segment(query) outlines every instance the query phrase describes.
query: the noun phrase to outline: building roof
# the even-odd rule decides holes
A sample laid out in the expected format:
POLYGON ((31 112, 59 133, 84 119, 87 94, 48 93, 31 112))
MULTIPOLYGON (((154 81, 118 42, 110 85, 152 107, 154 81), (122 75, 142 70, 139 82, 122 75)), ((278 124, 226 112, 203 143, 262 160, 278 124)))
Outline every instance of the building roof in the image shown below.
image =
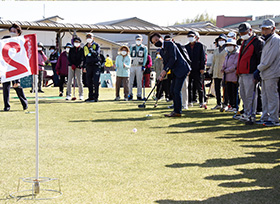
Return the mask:
POLYGON ((65 20, 63 18, 57 15, 53 16, 45 18, 38 20, 34 21, 37 22, 47 22, 45 23, 50 22, 54 23, 59 21, 60 20, 65 20))
POLYGON ((216 26, 209 21, 204 21, 206 22, 197 22, 193 23, 183 24, 173 25, 176 27, 188 27, 203 28, 207 28, 205 27, 213 28, 217 28, 216 26))
MULTIPOLYGON (((116 26, 106 25, 82 24, 60 23, 50 23, 36 22, 20 21, 0 20, 0 28, 6 29, 10 27, 12 23, 16 23, 21 26, 22 29, 33 30, 55 31, 56 32, 67 32, 70 30, 76 30, 76 32, 84 32, 107 33, 117 33, 140 34, 144 34, 148 35, 154 32, 158 32, 162 34, 171 34, 176 35, 187 34, 190 30, 199 32, 199 34, 204 35, 218 35, 222 33, 227 33, 231 31, 237 32, 237 29, 217 28, 202 28, 186 27, 166 26, 168 27, 162 26, 116 26)), ((260 29, 254 29, 255 32, 260 32, 260 29)))
POLYGON ((136 17, 132 17, 130 18, 120 19, 116 20, 103 22, 97 23, 97 25, 114 25, 122 23, 128 21, 132 20, 136 20, 141 22, 147 25, 148 26, 157 26, 159 25, 153 24, 151 23, 142 19, 136 17))
MULTIPOLYGON (((249 21, 245 21, 248 23, 253 27, 261 25, 264 19, 257 19, 259 20, 249 21)), ((239 23, 227 26, 224 28, 228 28, 230 29, 234 28, 238 28, 238 27, 241 23, 245 23, 243 22, 241 22, 239 23)), ((276 24, 280 23, 280 16, 279 16, 275 18, 269 18, 272 19, 276 24)), ((277 29, 278 28, 280 27, 276 25, 277 29)))

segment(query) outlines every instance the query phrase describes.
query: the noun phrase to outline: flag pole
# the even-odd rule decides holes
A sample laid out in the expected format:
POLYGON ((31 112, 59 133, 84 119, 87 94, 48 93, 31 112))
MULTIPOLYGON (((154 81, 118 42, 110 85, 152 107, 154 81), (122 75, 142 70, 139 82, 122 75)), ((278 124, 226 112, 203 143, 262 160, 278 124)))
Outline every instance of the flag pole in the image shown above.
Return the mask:
POLYGON ((36 74, 35 76, 34 74, 35 80, 34 86, 35 88, 35 104, 36 122, 36 178, 34 184, 34 190, 35 194, 39 194, 40 190, 39 181, 39 111, 38 94, 38 74, 36 74))

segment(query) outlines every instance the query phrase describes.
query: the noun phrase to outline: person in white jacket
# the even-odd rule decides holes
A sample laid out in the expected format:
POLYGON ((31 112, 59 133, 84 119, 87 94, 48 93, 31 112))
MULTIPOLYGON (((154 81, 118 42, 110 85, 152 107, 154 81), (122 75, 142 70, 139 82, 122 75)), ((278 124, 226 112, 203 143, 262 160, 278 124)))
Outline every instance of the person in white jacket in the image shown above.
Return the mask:
POLYGON ((260 121, 256 121, 257 124, 262 124, 265 126, 280 126, 279 121, 279 101, 278 84, 280 77, 280 36, 275 33, 275 23, 272 19, 267 19, 263 21, 261 26, 263 38, 264 38, 265 42, 262 52, 260 64, 258 65, 257 69, 254 73, 254 79, 257 80, 260 74, 261 79, 262 93, 262 106, 263 112, 260 121))

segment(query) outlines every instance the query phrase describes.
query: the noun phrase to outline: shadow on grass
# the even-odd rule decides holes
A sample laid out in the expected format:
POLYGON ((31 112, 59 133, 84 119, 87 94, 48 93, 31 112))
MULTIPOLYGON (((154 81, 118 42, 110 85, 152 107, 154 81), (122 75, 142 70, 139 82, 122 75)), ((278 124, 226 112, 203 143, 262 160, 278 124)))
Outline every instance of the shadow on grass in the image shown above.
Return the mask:
POLYGON ((143 117, 139 118, 116 118, 104 119, 88 120, 70 120, 69 122, 77 123, 78 122, 120 122, 129 121, 127 122, 132 121, 145 121, 149 120, 158 119, 158 117, 143 117))
POLYGON ((193 201, 195 200, 173 200, 169 199, 163 200, 159 200, 155 201, 156 203, 163 204, 230 204, 234 203, 239 204, 278 204, 280 200, 276 200, 280 198, 278 193, 274 190, 270 189, 264 189, 260 190, 251 190, 232 193, 223 195, 216 197, 212 197, 205 200, 193 201), (271 197, 275 198, 273 202, 272 200, 266 198, 271 197))
POLYGON ((217 137, 217 139, 229 139, 235 142, 240 142, 269 141, 278 141, 274 143, 265 145, 260 145, 242 144, 241 146, 245 148, 266 148, 266 151, 251 152, 247 153, 249 157, 241 157, 224 159, 224 158, 211 159, 207 160, 203 163, 177 163, 166 165, 169 168, 186 168, 196 166, 203 168, 216 168, 252 164, 270 164, 274 166, 271 168, 254 168, 256 169, 236 168, 235 170, 241 172, 233 175, 214 175, 203 178, 209 180, 222 181, 218 186, 226 188, 247 188, 246 190, 216 197, 212 197, 202 201, 180 200, 159 200, 155 202, 162 204, 173 203, 191 204, 194 203, 216 203, 220 204, 227 203, 265 203, 273 204, 279 203, 280 197, 280 185, 279 181, 280 175, 280 165, 275 166, 275 164, 280 164, 280 144, 279 139, 280 141, 279 129, 265 129, 263 130, 258 130, 241 134, 229 134, 229 136, 221 137, 217 137), (248 188, 252 188, 255 187, 264 188, 260 190, 247 190, 248 188), (247 182, 240 181, 240 179, 251 180, 247 182))

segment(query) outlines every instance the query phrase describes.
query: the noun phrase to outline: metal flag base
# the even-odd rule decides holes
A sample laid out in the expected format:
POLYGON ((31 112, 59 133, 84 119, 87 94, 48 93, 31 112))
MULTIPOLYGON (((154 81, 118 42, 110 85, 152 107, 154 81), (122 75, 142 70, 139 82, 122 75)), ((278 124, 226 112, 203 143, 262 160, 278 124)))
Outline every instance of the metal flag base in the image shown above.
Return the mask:
POLYGON ((17 191, 10 194, 10 197, 20 200, 48 200, 60 197, 62 195, 60 183, 60 180, 56 178, 41 177, 40 176, 38 180, 34 177, 31 177, 27 178, 19 178, 18 187, 17 186, 17 191), (58 183, 58 190, 50 189, 41 189, 40 187, 42 182, 43 183, 50 182, 51 181, 57 181, 58 183), (28 183, 32 183, 32 189, 24 190, 20 190, 20 187, 21 181, 24 182, 28 183))

